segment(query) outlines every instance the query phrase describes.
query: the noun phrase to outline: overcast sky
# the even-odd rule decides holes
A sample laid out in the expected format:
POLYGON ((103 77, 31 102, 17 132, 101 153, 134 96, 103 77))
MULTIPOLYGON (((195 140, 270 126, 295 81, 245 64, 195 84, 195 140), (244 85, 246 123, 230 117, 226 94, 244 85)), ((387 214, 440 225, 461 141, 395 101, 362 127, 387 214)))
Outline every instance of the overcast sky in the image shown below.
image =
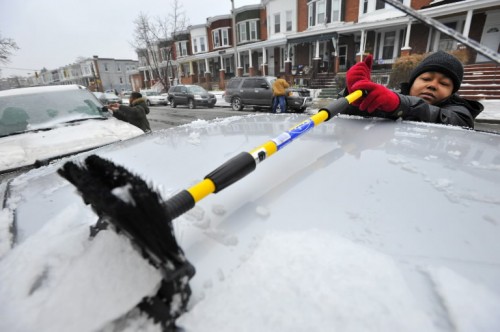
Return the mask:
MULTIPOLYGON (((0 63, 1 77, 16 75, 24 76, 42 68, 53 69, 72 63, 79 57, 89 57, 94 56, 124 59, 137 59, 136 53, 129 43, 133 40, 134 21, 141 11, 151 17, 166 17, 171 9, 173 0, 85 0, 0 0, 0 35, 4 38, 12 38, 20 48, 11 58, 9 63, 5 64, 0 63)), ((231 8, 231 0, 181 0, 180 3, 191 25, 204 24, 208 17, 230 14, 231 8)), ((260 3, 260 0, 234 0, 235 8, 260 3)))

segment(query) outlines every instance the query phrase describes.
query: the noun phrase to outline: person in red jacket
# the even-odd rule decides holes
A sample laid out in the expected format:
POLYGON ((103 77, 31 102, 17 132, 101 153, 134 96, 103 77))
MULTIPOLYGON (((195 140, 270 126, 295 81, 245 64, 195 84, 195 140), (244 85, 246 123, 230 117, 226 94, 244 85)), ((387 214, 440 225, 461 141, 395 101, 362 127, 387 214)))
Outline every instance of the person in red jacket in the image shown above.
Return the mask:
POLYGON ((346 74, 347 92, 351 92, 359 89, 367 92, 367 95, 350 107, 343 113, 365 116, 370 116, 426 122, 454 125, 463 127, 474 128, 474 120, 484 107, 481 103, 460 97, 457 93, 461 85, 463 77, 463 66, 459 60, 452 55, 442 51, 438 51, 430 55, 420 62, 412 72, 408 83, 402 84, 400 94, 371 81, 371 70, 373 59, 371 55, 367 56, 365 60, 356 64, 348 70, 346 74))

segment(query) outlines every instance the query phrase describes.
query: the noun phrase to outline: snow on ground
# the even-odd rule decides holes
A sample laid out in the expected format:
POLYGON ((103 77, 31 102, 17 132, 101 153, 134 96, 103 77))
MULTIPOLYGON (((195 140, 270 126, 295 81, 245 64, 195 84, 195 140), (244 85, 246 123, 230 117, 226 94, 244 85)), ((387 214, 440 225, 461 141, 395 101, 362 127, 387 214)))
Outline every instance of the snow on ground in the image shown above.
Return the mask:
POLYGON ((500 100, 480 100, 480 102, 484 105, 485 109, 484 108, 483 112, 478 115, 477 119, 484 120, 495 120, 500 121, 500 100))

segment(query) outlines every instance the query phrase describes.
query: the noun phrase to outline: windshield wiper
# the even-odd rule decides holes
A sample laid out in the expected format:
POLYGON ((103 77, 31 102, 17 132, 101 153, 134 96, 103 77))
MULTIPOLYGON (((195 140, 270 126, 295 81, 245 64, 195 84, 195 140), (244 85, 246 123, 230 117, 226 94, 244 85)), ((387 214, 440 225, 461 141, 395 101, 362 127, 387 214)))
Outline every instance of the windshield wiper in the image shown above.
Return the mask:
POLYGON ((26 133, 30 133, 44 131, 48 131, 58 127, 62 124, 70 124, 88 120, 104 120, 108 119, 108 117, 102 116, 97 116, 99 117, 80 118, 58 123, 50 126, 49 127, 37 128, 28 130, 18 131, 13 132, 8 134, 0 135, 0 138, 4 137, 17 135, 26 133))
POLYGON ((33 132, 46 131, 48 131, 54 128, 38 128, 36 129, 26 130, 13 132, 8 134, 2 135, 0 135, 0 139, 1 138, 9 136, 12 136, 21 134, 33 132))

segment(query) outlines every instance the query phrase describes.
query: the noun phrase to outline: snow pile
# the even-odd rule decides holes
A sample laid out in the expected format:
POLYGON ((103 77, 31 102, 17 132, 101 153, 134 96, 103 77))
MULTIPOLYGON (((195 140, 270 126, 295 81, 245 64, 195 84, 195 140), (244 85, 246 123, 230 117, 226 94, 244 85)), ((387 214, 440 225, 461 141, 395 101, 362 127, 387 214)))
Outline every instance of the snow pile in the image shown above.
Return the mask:
POLYGON ((76 224, 67 221, 74 220, 86 220, 79 209, 74 204, 63 210, 58 216, 49 222, 38 232, 10 251, 0 262, 0 331, 94 331, 129 311, 146 295, 154 293, 161 279, 160 275, 131 245, 128 239, 111 231, 102 231, 93 240, 89 239, 89 224, 85 223, 76 224))
POLYGON ((189 331, 367 331, 371 330, 388 331, 433 331, 431 320, 417 304, 394 261, 389 257, 330 233, 313 230, 298 232, 275 232, 265 235, 251 258, 219 287, 215 288, 189 312, 179 319, 179 325, 189 331))

